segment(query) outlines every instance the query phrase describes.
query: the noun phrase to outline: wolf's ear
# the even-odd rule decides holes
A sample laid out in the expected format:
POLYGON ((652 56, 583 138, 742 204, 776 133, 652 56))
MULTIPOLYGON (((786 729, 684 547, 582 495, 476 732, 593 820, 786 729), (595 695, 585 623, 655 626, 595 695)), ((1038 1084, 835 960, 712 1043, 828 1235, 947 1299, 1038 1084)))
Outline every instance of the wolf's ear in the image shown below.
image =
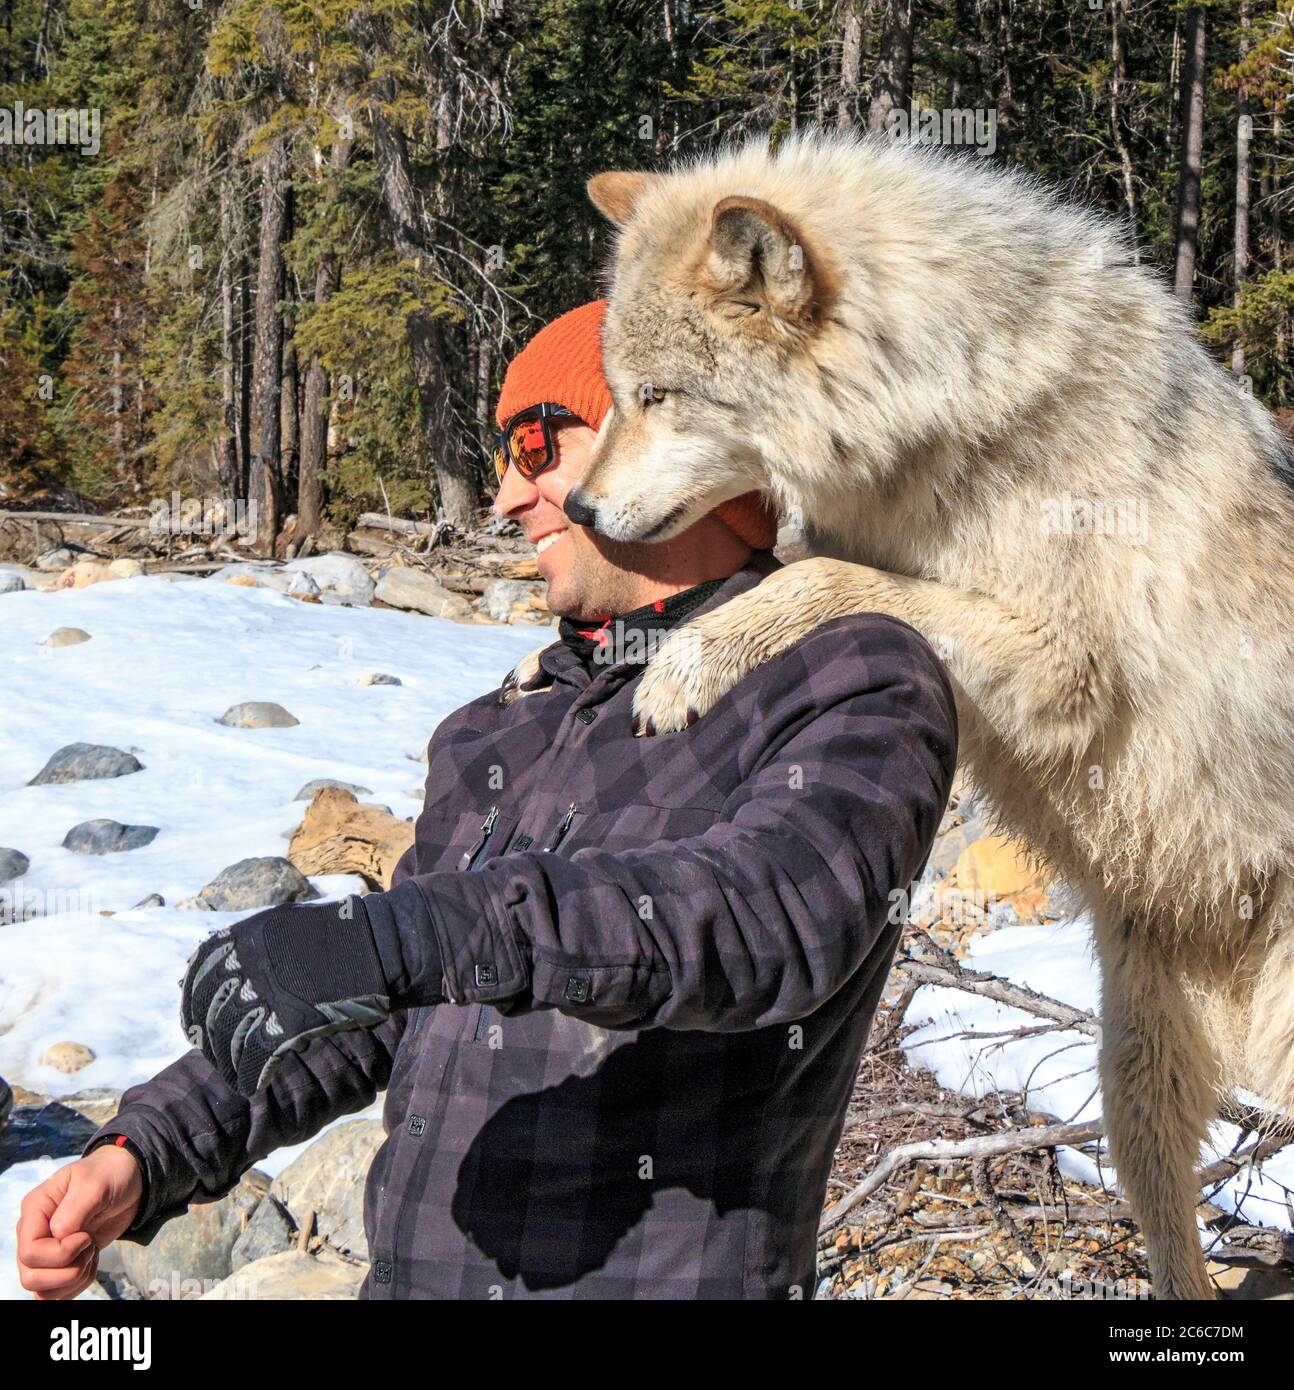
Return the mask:
POLYGON ((596 175, 589 180, 586 186, 587 193, 594 206, 617 227, 623 229, 632 220, 635 209, 643 194, 659 179, 659 175, 643 172, 613 171, 596 175))
POLYGON ((729 303, 741 303, 750 314, 762 309, 780 318, 799 322, 813 317, 827 292, 826 277, 794 224, 771 203, 751 197, 731 196, 721 199, 713 208, 710 235, 702 265, 716 295, 729 303))

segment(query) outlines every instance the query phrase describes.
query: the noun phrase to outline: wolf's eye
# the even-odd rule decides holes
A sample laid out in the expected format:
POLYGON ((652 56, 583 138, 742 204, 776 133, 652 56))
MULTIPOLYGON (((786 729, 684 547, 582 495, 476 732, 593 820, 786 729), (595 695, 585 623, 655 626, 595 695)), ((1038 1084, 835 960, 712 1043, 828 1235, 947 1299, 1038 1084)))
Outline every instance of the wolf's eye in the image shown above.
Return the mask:
POLYGON ((639 391, 640 401, 644 408, 663 402, 668 394, 666 389, 654 386, 649 382, 644 382, 639 391))

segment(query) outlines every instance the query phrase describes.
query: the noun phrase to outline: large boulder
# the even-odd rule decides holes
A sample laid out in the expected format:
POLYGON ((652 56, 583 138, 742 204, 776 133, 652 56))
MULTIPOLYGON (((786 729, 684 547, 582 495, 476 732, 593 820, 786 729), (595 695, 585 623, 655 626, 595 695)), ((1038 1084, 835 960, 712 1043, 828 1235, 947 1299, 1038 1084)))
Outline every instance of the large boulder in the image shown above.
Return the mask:
POLYGON ((68 831, 62 842, 63 847, 77 853, 96 855, 124 852, 142 847, 152 842, 159 832, 159 827, 143 825, 126 825, 107 818, 96 818, 79 824, 68 831))
POLYGON ((101 582, 111 581, 121 577, 111 569, 107 562, 94 559, 83 559, 77 561, 62 571, 55 586, 59 589, 82 589, 101 582))
POLYGON ((301 824, 291 837, 288 859, 305 875, 358 874, 374 889, 387 890, 396 864, 414 840, 414 823, 396 819, 386 808, 358 803, 353 793, 338 787, 325 787, 317 793, 307 809, 301 824))
POLYGON ((327 554, 289 561, 285 568, 290 573, 305 573, 317 586, 323 601, 365 607, 372 602, 375 590, 374 581, 362 563, 353 556, 342 552, 331 552, 327 554))
POLYGON ((246 587, 268 588, 285 594, 290 586, 292 576, 279 566, 269 564, 259 565, 248 562, 233 562, 214 572, 209 578, 214 581, 230 583, 246 587))
POLYGON ((354 1120, 334 1127, 314 1142, 274 1179, 269 1192, 291 1215, 297 1228, 304 1226, 313 1211, 316 1233, 338 1248, 367 1261, 368 1249, 363 1220, 364 1187, 368 1169, 386 1134, 379 1120, 354 1120))
POLYGON ((278 703, 254 701, 241 703, 230 707, 216 722, 226 726, 249 729, 298 726, 299 721, 278 703))
POLYGON ((193 898, 179 905, 183 907, 196 907, 214 911, 249 911, 289 902, 309 900, 318 896, 306 878, 286 859, 276 856, 243 859, 224 869, 193 898))
POLYGON ((243 1266, 285 1250, 297 1248, 299 1232, 287 1209, 274 1197, 267 1192, 255 1209, 233 1246, 231 1254, 231 1268, 235 1272, 243 1266))
POLYGON ((460 621, 472 621, 473 609, 467 600, 445 588, 430 573, 406 567, 392 567, 383 571, 376 588, 375 598, 392 607, 460 621))
POLYGON ((15 1086, 10 1122, 0 1135, 0 1172, 15 1164, 43 1157, 61 1158, 76 1157, 99 1127, 116 1114, 120 1103, 120 1093, 107 1089, 91 1089, 54 1100, 15 1086))
POLYGON ((113 778, 141 771, 143 767, 133 755, 111 746, 74 743, 63 747, 53 754, 42 769, 28 782, 28 786, 113 778))
POLYGON ((313 1254, 306 1254, 294 1249, 265 1257, 243 1266, 230 1278, 203 1295, 203 1301, 278 1300, 354 1300, 367 1272, 367 1265, 352 1263, 324 1248, 313 1254))
POLYGON ((0 569, 0 594, 22 591, 28 587, 22 575, 16 571, 0 569))
POLYGON ((216 1202, 191 1204, 184 1214, 162 1224, 148 1246, 125 1241, 116 1245, 122 1267, 133 1285, 145 1298, 164 1301, 200 1297, 231 1274, 233 1247, 270 1186, 268 1175, 254 1169, 244 1175, 236 1187, 216 1202))

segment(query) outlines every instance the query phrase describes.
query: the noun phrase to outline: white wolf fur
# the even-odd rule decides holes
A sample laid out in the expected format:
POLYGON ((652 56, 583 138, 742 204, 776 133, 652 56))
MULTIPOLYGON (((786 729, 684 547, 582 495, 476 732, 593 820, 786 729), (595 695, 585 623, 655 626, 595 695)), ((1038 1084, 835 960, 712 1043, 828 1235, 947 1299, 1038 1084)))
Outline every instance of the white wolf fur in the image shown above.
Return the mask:
POLYGON ((590 195, 621 229, 603 346, 615 407, 568 509, 572 518, 621 539, 668 539, 725 499, 757 487, 806 520, 817 553, 670 637, 642 679, 636 710, 658 733, 681 727, 757 664, 833 615, 876 609, 907 619, 934 643, 955 681, 966 770, 1006 827, 1081 891, 1094 916, 1103 981, 1103 1078, 1107 1124, 1120 1180, 1140 1216, 1159 1297, 1211 1297, 1193 1217, 1197 1150, 1222 1092, 1241 1083, 1294 1114, 1294 462, 1272 419, 1203 351, 1184 308, 1151 270, 1133 264, 1125 232, 1102 216, 1062 204, 1036 180, 974 160, 863 138, 810 134, 771 150, 762 140, 662 175, 604 174, 591 181, 590 195), (1143 526, 1058 532, 1054 519, 1074 502, 1133 506, 1143 526))

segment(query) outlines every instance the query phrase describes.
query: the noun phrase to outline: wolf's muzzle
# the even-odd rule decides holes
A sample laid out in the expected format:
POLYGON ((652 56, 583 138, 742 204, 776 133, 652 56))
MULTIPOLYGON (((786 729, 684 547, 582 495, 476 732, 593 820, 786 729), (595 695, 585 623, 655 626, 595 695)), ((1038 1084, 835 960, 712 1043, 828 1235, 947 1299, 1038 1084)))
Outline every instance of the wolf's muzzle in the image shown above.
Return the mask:
POLYGON ((571 489, 565 499, 563 509, 569 520, 578 525, 597 530, 597 510, 588 504, 578 489, 571 489))

